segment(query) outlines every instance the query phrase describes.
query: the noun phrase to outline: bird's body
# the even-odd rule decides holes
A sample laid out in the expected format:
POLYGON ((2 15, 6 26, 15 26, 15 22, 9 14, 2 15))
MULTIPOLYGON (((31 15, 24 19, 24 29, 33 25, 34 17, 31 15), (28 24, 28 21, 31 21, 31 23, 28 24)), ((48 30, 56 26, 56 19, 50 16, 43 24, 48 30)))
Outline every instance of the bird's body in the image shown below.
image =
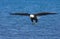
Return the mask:
POLYGON ((38 20, 37 21, 37 16, 36 16, 32 14, 30 14, 30 18, 33 23, 35 20, 36 24, 38 20))
POLYGON ((20 15, 25 16, 29 16, 32 22, 34 22, 34 20, 36 24, 38 21, 37 16, 41 16, 48 15, 56 14, 56 13, 44 12, 40 13, 34 14, 22 13, 11 13, 11 15, 20 15))

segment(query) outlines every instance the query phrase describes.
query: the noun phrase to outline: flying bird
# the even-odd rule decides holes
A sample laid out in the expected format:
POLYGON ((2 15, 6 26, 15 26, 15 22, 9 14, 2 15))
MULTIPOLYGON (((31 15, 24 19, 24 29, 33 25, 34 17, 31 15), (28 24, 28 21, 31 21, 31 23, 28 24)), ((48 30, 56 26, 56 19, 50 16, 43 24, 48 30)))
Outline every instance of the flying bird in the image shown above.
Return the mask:
POLYGON ((25 13, 10 13, 10 15, 18 15, 25 16, 29 16, 32 22, 34 23, 34 20, 36 24, 38 21, 37 16, 41 16, 48 15, 53 15, 57 13, 46 12, 42 12, 40 13, 33 14, 25 13))

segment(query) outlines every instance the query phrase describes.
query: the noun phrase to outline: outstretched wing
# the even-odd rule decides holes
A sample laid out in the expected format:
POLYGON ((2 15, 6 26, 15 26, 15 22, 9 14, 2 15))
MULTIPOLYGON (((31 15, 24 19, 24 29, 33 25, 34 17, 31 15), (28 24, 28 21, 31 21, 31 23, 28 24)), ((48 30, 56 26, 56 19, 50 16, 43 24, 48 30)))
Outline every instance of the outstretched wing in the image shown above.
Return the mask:
POLYGON ((10 15, 20 15, 25 16, 29 16, 31 14, 25 13, 10 13, 10 15))
POLYGON ((57 14, 55 13, 46 12, 43 12, 39 13, 33 15, 39 16, 50 15, 57 14))

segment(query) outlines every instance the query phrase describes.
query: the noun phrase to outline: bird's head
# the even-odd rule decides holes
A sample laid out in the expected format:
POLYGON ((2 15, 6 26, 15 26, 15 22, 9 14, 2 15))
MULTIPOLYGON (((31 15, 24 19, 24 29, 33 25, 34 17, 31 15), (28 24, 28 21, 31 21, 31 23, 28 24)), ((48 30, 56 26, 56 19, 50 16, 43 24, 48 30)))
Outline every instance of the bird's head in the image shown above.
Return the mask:
POLYGON ((32 14, 29 16, 32 18, 34 18, 34 15, 32 14))

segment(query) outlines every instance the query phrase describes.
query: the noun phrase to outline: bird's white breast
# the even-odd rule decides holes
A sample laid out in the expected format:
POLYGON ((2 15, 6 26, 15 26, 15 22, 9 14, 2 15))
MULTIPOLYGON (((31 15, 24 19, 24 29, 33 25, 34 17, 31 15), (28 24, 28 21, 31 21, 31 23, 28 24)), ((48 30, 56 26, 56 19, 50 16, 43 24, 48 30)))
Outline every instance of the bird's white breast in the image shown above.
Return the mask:
POLYGON ((32 18, 34 18, 34 15, 32 14, 29 16, 32 18))

